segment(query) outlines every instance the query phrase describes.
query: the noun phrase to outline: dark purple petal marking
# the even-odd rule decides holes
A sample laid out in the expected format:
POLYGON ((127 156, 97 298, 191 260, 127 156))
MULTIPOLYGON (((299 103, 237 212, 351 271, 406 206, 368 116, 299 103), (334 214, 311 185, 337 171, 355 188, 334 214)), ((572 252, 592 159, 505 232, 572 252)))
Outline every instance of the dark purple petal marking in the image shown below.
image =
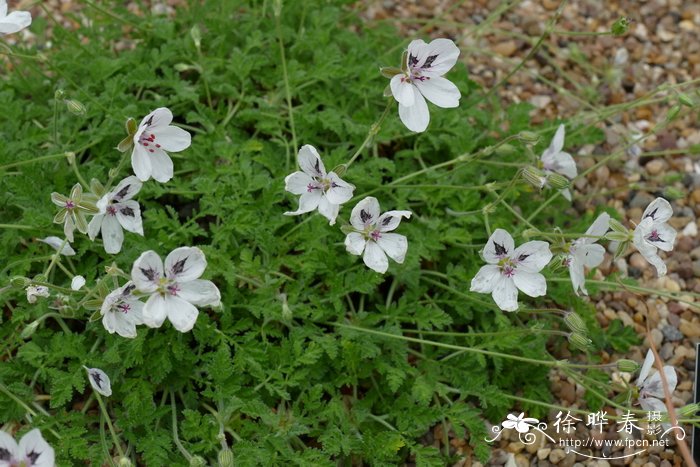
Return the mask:
POLYGON ((363 209, 363 210, 360 211, 360 217, 363 223, 367 223, 368 222, 372 219, 372 215, 363 209))
POLYGON ((32 466, 38 459, 41 455, 41 453, 37 453, 37 452, 32 450, 27 456, 28 459, 31 463, 32 466))
POLYGON ((393 218, 393 216, 386 216, 382 221, 382 226, 386 226, 390 223, 393 218))
POLYGON ((527 259, 530 255, 528 254, 522 254, 518 257, 518 261, 522 261, 521 262, 527 259))
POLYGON ((8 450, 4 448, 0 448, 0 461, 8 461, 8 463, 11 459, 11 454, 8 450))
POLYGON ((175 275, 179 274, 183 272, 185 267, 185 264, 188 258, 186 257, 176 262, 171 269, 172 274, 175 275))
POLYGON ((122 294, 124 296, 130 295, 131 293, 136 287, 134 284, 129 284, 131 285, 126 286, 123 291, 122 294))
POLYGON ((314 167, 315 170, 317 174, 321 175, 322 174, 320 168, 320 159, 316 159, 316 161, 314 167))
POLYGON ((134 211, 133 209, 127 206, 124 206, 120 208, 121 215, 122 214, 129 217, 133 217, 135 216, 134 211))
POLYGON ((655 217, 656 214, 658 210, 658 207, 651 212, 652 213, 647 214, 644 218, 648 218, 649 217, 653 219, 651 220, 656 220, 655 217))
POLYGON ((158 278, 158 274, 155 269, 150 268, 146 269, 142 268, 139 268, 143 275, 150 281, 151 281, 155 282, 158 278))
POLYGON ((506 248, 502 245, 499 244, 494 241, 494 244, 496 255, 500 256, 502 255, 506 255, 508 252, 506 248))
POLYGON ((430 68, 432 64, 438 56, 437 54, 435 55, 429 56, 421 67, 422 68, 430 68))
POLYGON ((145 123, 147 126, 151 126, 153 121, 154 115, 151 115, 145 123))
POLYGON ((102 378, 100 374, 96 372, 92 372, 91 371, 90 376, 95 384, 99 389, 102 389, 102 378))
POLYGON ((113 199, 118 201, 125 197, 128 193, 130 188, 131 188, 131 185, 127 185, 123 188, 113 196, 113 199))
POLYGON ((412 67, 417 65, 418 63, 418 58, 415 56, 411 54, 410 56, 409 54, 408 65, 412 67))
POLYGON ((665 242, 659 235, 658 230, 654 230, 647 236, 647 240, 653 242, 665 242))

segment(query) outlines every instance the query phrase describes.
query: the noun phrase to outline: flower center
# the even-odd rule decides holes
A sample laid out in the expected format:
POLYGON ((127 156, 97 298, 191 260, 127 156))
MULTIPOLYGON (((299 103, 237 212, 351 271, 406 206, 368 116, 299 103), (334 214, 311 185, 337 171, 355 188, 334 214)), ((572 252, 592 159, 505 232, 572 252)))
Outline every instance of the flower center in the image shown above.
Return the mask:
POLYGON ((115 207, 111 205, 106 208, 106 212, 110 215, 115 216, 117 211, 115 207))
POLYGON ((372 230, 369 235, 372 239, 372 240, 377 241, 382 237, 382 233, 378 230, 372 230))
POLYGON ((516 261, 515 261, 509 257, 504 257, 497 263, 500 268, 502 274, 509 278, 514 276, 516 271, 517 265, 516 261))
POLYGON ((325 193, 329 190, 338 186, 337 184, 330 179, 326 178, 314 178, 314 182, 307 185, 307 192, 311 193, 312 191, 320 189, 325 193))
POLYGON ((138 143, 140 144, 150 152, 152 153, 156 152, 154 148, 160 148, 162 145, 155 143, 157 137, 152 133, 147 133, 144 129, 144 131, 139 138, 138 143))
POLYGON ((655 228, 648 236, 647 239, 650 241, 659 242, 663 242, 663 241, 660 237, 658 232, 655 228))
POLYGON ((118 310, 126 314, 130 311, 131 307, 131 306, 125 303, 121 303, 116 306, 116 307, 118 310))
POLYGON ((66 209, 70 210, 75 208, 75 204, 73 200, 69 199, 65 202, 65 209, 66 209))

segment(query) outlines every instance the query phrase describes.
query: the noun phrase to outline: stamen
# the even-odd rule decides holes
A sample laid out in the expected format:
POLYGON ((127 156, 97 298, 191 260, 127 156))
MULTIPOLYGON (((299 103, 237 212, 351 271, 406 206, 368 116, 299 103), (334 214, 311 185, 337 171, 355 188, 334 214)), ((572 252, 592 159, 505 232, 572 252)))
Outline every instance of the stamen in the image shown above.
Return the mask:
POLYGON ((379 240, 382 236, 381 232, 379 230, 375 230, 370 233, 371 238, 375 241, 379 240))

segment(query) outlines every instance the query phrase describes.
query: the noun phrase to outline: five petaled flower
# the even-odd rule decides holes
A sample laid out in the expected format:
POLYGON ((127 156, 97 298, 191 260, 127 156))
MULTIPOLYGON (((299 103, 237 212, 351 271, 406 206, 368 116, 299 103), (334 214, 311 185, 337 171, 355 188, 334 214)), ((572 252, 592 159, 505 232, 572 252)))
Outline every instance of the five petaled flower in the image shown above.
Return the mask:
POLYGON ((158 108, 145 117, 141 122, 133 138, 134 146, 131 157, 132 167, 136 176, 142 181, 146 181, 151 177, 162 184, 172 179, 174 171, 173 163, 167 152, 179 152, 189 147, 191 143, 191 135, 183 129, 170 124, 173 118, 172 112, 166 108, 158 108))
POLYGON ((584 266, 591 268, 599 266, 603 261, 605 252, 605 247, 595 243, 598 239, 606 234, 609 228, 610 216, 606 213, 602 213, 586 231, 585 236, 574 241, 569 248, 569 253, 564 263, 568 266, 573 287, 576 294, 578 295, 580 290, 584 295, 588 295, 585 285, 585 281, 584 266))
POLYGON ((112 395, 111 382, 109 376, 105 372, 98 368, 89 368, 83 365, 83 368, 87 371, 89 380, 91 385, 96 392, 106 397, 110 397, 112 395))
POLYGON ((393 96, 399 104, 399 115, 401 120, 410 131, 421 132, 426 130, 430 117, 426 99, 441 108, 451 108, 458 107, 461 95, 459 89, 451 82, 443 77, 456 63, 460 52, 454 42, 448 39, 440 38, 427 43, 422 40, 414 40, 409 44, 406 56, 406 63, 402 63, 402 72, 391 77, 390 86, 393 96))
POLYGON ((310 145, 304 145, 298 152, 298 163, 302 171, 295 172, 285 177, 285 190, 300 196, 298 211, 283 213, 287 215, 297 215, 309 212, 318 208, 319 213, 328 219, 331 225, 335 224, 340 205, 352 198, 354 186, 344 181, 333 171, 327 173, 324 165, 316 149, 310 145))
POLYGON ((513 239, 509 233, 502 229, 497 229, 490 237, 483 251, 483 258, 488 264, 483 266, 472 280, 470 291, 482 293, 491 293, 494 300, 501 310, 508 311, 516 311, 518 307, 518 289, 532 297, 544 296, 546 292, 546 282, 544 277, 540 272, 553 258, 547 242, 541 241, 529 241, 515 249, 513 239))
MULTIPOLYGON (((562 123, 558 128, 550 145, 544 152, 541 157, 542 168, 547 176, 553 173, 557 173, 571 179, 577 177, 577 168, 573 157, 568 153, 562 151, 564 145, 565 131, 565 127, 562 123)), ((569 201, 573 200, 569 188, 560 190, 561 194, 569 201)))
POLYGON ((14 11, 8 15, 7 13, 8 7, 6 0, 0 0, 0 34, 10 34, 15 33, 29 26, 32 21, 31 13, 26 11, 14 11))
POLYGON ((123 286, 109 293, 102 304, 100 312, 102 316, 102 324, 107 331, 112 334, 116 332, 119 336, 130 338, 136 337, 136 325, 144 324, 143 315, 143 311, 144 303, 140 301, 132 293, 136 287, 130 280, 123 286))
POLYGON ((81 185, 78 183, 73 186, 69 198, 56 192, 51 193, 52 202, 60 208, 59 212, 54 216, 53 223, 64 223, 64 233, 69 242, 74 242, 73 232, 77 228, 80 233, 87 233, 88 225, 84 214, 93 214, 98 211, 94 203, 94 195, 90 194, 83 194, 81 185))
POLYGON ((122 229, 142 235, 143 231, 140 208, 138 202, 131 199, 142 188, 142 183, 136 176, 129 176, 120 182, 115 189, 105 194, 97 203, 99 214, 95 215, 88 225, 88 236, 93 241, 101 230, 105 251, 111 254, 117 254, 121 249, 124 237, 122 229))
POLYGON ((529 418, 524 417, 524 412, 516 416, 512 414, 508 414, 507 417, 508 420, 503 421, 502 424, 503 428, 511 429, 515 428, 519 433, 527 433, 532 426, 540 421, 535 418, 529 418))
POLYGON ((179 332, 188 332, 193 328, 199 312, 196 306, 218 305, 220 301, 220 293, 214 282, 199 279, 207 265, 204 253, 196 247, 181 247, 172 251, 166 258, 164 267, 162 260, 154 251, 146 251, 135 261, 131 273, 132 280, 139 291, 150 295, 143 309, 143 322, 150 327, 160 327, 167 317, 179 332))
POLYGON ((43 438, 39 429, 33 429, 25 434, 21 439, 19 444, 6 432, 0 430, 0 466, 14 467, 18 466, 31 467, 54 467, 55 461, 55 454, 53 449, 43 438))
MULTIPOLYGON (((664 412, 668 411, 663 400, 665 397, 663 386, 659 372, 652 369, 655 358, 651 349, 649 349, 642 367, 636 384, 639 389, 639 403, 645 411, 664 412)), ((668 387, 670 393, 673 393, 677 384, 677 375, 675 369, 671 366, 667 365, 662 368, 668 387)), ((669 428, 671 424, 663 424, 665 429, 669 428)))
POLYGON ((406 237, 399 234, 389 233, 398 227, 402 218, 410 218, 411 211, 389 211, 380 215, 380 205, 375 197, 366 197, 355 206, 351 213, 350 222, 355 231, 347 234, 345 241, 346 250, 353 255, 361 255, 364 250, 363 261, 368 267, 382 274, 388 269, 388 261, 387 256, 400 264, 404 261, 408 246, 406 237))
POLYGON ((27 300, 31 305, 37 302, 37 297, 42 297, 46 298, 50 296, 48 287, 39 285, 31 285, 26 288, 26 292, 27 300))
POLYGON ((633 242, 635 246, 646 260, 656 268, 658 276, 663 276, 667 273, 667 268, 664 262, 658 255, 658 249, 665 251, 671 251, 674 245, 677 233, 678 232, 666 223, 671 217, 673 213, 672 208, 669 202, 662 198, 656 198, 646 209, 643 214, 641 221, 634 230, 633 238, 633 242))

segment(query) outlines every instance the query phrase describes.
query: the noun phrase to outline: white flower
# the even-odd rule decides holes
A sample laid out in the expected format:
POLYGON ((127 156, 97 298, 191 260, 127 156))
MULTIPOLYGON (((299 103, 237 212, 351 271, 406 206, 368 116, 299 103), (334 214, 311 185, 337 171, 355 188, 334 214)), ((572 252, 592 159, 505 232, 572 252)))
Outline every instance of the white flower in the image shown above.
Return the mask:
POLYGON ((110 379, 106 373, 100 369, 96 368, 90 368, 83 366, 88 374, 88 378, 93 389, 100 394, 106 397, 110 397, 112 394, 111 384, 110 379))
POLYGON ((584 267, 593 268, 599 266, 603 261, 605 252, 605 248, 601 245, 595 243, 599 238, 593 237, 601 237, 606 234, 609 229, 610 216, 606 213, 602 213, 586 231, 585 236, 574 241, 571 245, 565 263, 568 266, 573 287, 576 294, 578 295, 580 290, 584 295, 588 295, 585 285, 585 280, 584 267))
POLYGON ((546 282, 544 277, 540 272, 553 258, 547 242, 541 241, 531 241, 515 248, 513 239, 509 233, 502 229, 497 229, 490 237, 481 255, 488 264, 481 268, 471 282, 470 292, 491 293, 494 300, 501 310, 508 311, 516 311, 518 307, 518 289, 532 297, 544 296, 546 292, 546 282))
POLYGON ((207 265, 204 253, 196 247, 181 247, 172 251, 165 260, 165 268, 159 256, 153 251, 144 252, 134 263, 131 274, 134 283, 139 291, 150 295, 143 309, 144 323, 151 327, 160 327, 167 317, 179 332, 189 332, 193 327, 199 313, 196 306, 218 305, 220 301, 220 293, 214 282, 199 279, 207 265))
POLYGON ((136 337, 136 325, 144 324, 143 315, 143 311, 144 303, 138 300, 132 293, 136 286, 130 281, 123 286, 109 293, 105 299, 101 307, 102 322, 105 329, 112 334, 116 332, 119 336, 130 338, 136 337))
POLYGON ((0 467, 54 467, 55 461, 55 454, 53 449, 43 438, 39 429, 33 429, 25 434, 21 439, 18 445, 11 435, 3 431, 0 431, 0 467))
MULTIPOLYGON (((546 175, 557 173, 571 179, 577 177, 577 168, 574 160, 572 156, 562 150, 564 145, 565 131, 565 127, 562 123, 558 128, 550 145, 544 152, 541 157, 542 166, 546 175)), ((571 192, 567 188, 559 191, 568 201, 572 200, 571 192)))
POLYGON ((295 172, 285 177, 285 190, 297 195, 301 195, 299 199, 299 207, 297 211, 283 213, 287 215, 297 215, 309 212, 318 208, 319 213, 328 219, 331 225, 335 224, 340 205, 352 198, 355 187, 344 181, 333 171, 327 173, 324 165, 316 149, 310 145, 304 145, 298 152, 298 163, 302 171, 295 172))
POLYGON ((49 297, 49 291, 48 287, 39 285, 35 286, 31 285, 26 288, 27 301, 31 304, 37 303, 37 297, 49 297))
POLYGON ((643 214, 641 221, 634 230, 633 238, 633 242, 635 246, 646 260, 656 268, 658 276, 664 276, 668 270, 663 260, 658 255, 658 249, 665 251, 671 251, 674 245, 677 233, 678 232, 666 223, 671 217, 673 213, 670 203, 662 198, 656 198, 646 209, 643 214))
MULTIPOLYGON (((653 352, 649 349, 642 367, 636 384, 639 389, 639 402, 642 408, 646 411, 666 412, 667 408, 664 402, 665 396, 660 374, 655 370, 651 371, 655 359, 653 352)), ((673 393, 677 384, 677 375, 675 369, 671 366, 667 365, 662 368, 668 387, 670 393, 673 393)), ((663 424, 667 430, 670 424, 663 424)))
POLYGON ((74 256, 76 253, 74 249, 73 249, 68 241, 64 245, 62 240, 58 237, 54 236, 50 236, 43 239, 36 239, 39 241, 45 243, 49 245, 57 251, 61 248, 61 244, 63 247, 59 253, 65 256, 74 256))
POLYGON ((93 241, 101 230, 105 251, 110 254, 117 254, 121 249, 124 237, 122 228, 126 230, 143 236, 143 228, 140 207, 138 202, 132 199, 140 190, 143 183, 135 176, 129 176, 121 181, 113 190, 105 194, 97 203, 99 213, 93 217, 88 226, 88 236, 93 241))
POLYGON ((51 199, 54 204, 60 208, 58 213, 54 216, 53 223, 64 224, 64 233, 69 242, 74 242, 74 237, 73 233, 76 227, 80 233, 87 233, 88 228, 88 224, 85 218, 85 214, 95 214, 97 210, 94 204, 94 200, 95 196, 89 193, 83 194, 82 187, 78 182, 73 186, 69 198, 55 191, 51 195, 51 199))
POLYGON ((85 285, 86 281, 84 277, 80 275, 75 275, 77 276, 74 276, 71 282, 71 289, 75 291, 79 290, 85 285))
POLYGON ((6 0, 0 0, 0 34, 10 34, 15 33, 27 27, 31 24, 32 20, 30 12, 24 11, 14 11, 8 15, 7 12, 8 8, 6 0))
POLYGON ((404 261, 408 246, 406 237, 399 234, 389 233, 397 228, 404 217, 408 219, 412 216, 410 211, 389 211, 380 215, 380 205, 375 197, 366 197, 355 206, 351 214, 350 221, 355 231, 347 234, 345 241, 346 250, 353 255, 360 255, 364 252, 363 261, 370 268, 382 274, 388 269, 388 261, 387 256, 400 264, 404 261))
POLYGON ((191 143, 191 135, 186 131, 178 127, 170 125, 174 116, 168 108, 159 108, 143 118, 133 139, 134 145, 131 157, 132 167, 136 176, 142 181, 146 181, 151 177, 157 181, 163 183, 169 181, 173 176, 174 171, 172 161, 166 151, 173 152, 179 152, 189 147, 191 143))
POLYGON ((407 63, 402 64, 404 72, 392 76, 390 83, 391 92, 399 105, 399 115, 401 120, 410 131, 421 132, 425 131, 428 125, 430 117, 428 108, 425 98, 439 107, 446 108, 458 107, 461 95, 459 89, 451 82, 442 76, 450 70, 456 63, 460 52, 454 42, 448 39, 440 38, 427 43, 422 40, 414 40, 408 45, 407 63))
POLYGON ((534 422, 534 424, 538 424, 539 420, 534 418, 528 418, 524 417, 524 412, 517 416, 510 414, 506 415, 508 420, 502 422, 502 425, 504 428, 511 429, 515 428, 519 433, 527 433, 534 422))

